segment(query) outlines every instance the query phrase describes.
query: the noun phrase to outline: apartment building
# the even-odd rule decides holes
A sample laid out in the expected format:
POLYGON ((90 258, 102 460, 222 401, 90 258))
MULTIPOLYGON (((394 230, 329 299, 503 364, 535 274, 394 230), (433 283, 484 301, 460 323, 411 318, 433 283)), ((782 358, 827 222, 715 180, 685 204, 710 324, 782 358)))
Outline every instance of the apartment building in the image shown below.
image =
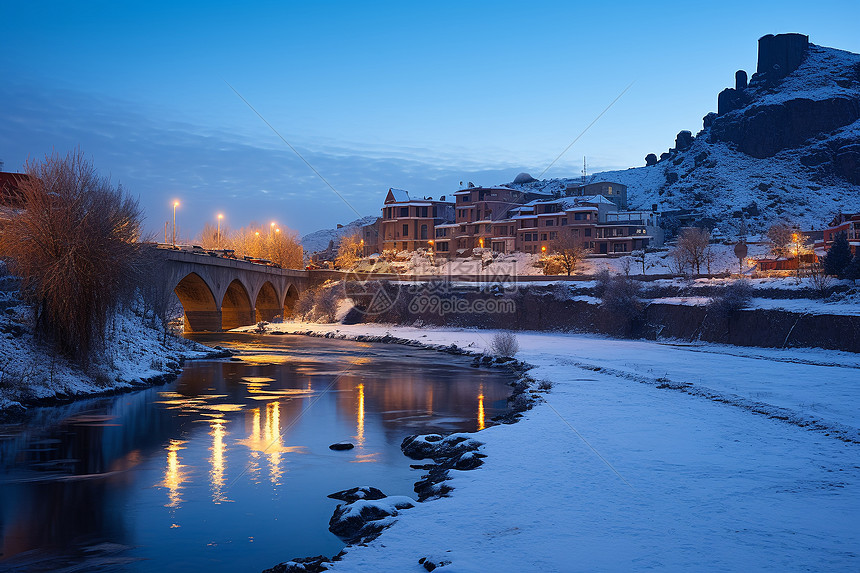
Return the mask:
POLYGON ((523 252, 537 254, 552 251, 553 243, 566 236, 571 236, 583 247, 597 254, 619 254, 645 248, 655 238, 657 215, 649 212, 619 212, 615 203, 601 195, 582 197, 566 197, 549 200, 536 200, 515 209, 513 218, 517 223, 515 249, 523 252))
POLYGON ((436 226, 454 222, 454 205, 443 197, 436 201, 430 198, 412 198, 406 190, 390 188, 385 198, 380 226, 381 246, 383 250, 416 250, 422 248, 433 248, 435 231, 436 226))
POLYGON ((847 239, 852 253, 857 253, 860 249, 860 213, 850 214, 839 213, 831 222, 828 228, 823 229, 822 240, 820 243, 816 243, 816 247, 822 247, 825 251, 829 249, 837 235, 841 233, 845 233, 847 239))
POLYGON ((587 197, 599 195, 604 197, 609 200, 617 206, 618 210, 627 210, 627 186, 616 182, 597 182, 581 185, 567 187, 564 191, 564 195, 568 197, 587 197))
POLYGON ((362 256, 366 257, 382 252, 382 233, 381 218, 377 217, 374 222, 362 226, 360 230, 360 235, 362 243, 362 256))

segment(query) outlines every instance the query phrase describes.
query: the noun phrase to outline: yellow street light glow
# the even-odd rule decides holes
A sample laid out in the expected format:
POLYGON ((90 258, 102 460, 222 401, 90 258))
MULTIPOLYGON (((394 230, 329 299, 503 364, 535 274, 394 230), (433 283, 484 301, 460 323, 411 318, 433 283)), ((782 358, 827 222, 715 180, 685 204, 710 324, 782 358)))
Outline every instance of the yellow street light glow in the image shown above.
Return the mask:
POLYGON ((541 248, 542 252, 546 252, 546 246, 542 246, 541 248))
POLYGON ((280 233, 280 228, 276 228, 275 231, 276 233, 280 233))

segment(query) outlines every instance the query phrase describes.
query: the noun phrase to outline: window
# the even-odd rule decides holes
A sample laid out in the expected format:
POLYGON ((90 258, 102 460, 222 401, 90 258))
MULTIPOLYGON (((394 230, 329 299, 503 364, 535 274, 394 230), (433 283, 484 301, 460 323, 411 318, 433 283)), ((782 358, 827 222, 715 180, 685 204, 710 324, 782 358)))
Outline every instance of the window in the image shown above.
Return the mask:
POLYGON ((590 228, 586 228, 585 230, 584 228, 584 236, 587 237, 591 237, 591 230, 590 228))
POLYGON ((547 219, 545 223, 545 226, 549 227, 554 225, 554 221, 551 219, 547 219))
POLYGON ((568 220, 567 217, 563 217, 562 219, 561 217, 561 226, 565 226, 568 224, 568 220))
POLYGON ((546 233, 542 233, 541 236, 541 241, 546 241, 547 239, 547 235, 546 233))
POLYGON ((402 207, 399 209, 400 213, 399 216, 402 217, 408 217, 409 215, 409 208, 407 207, 402 207))
POLYGON ((486 224, 485 227, 485 232, 487 233, 491 233, 491 226, 490 224, 486 224))
POLYGON ((578 221, 580 220, 584 220, 585 218, 584 216, 587 214, 583 213, 575 213, 574 216, 574 220, 578 221))
POLYGON ((549 240, 556 240, 558 236, 558 232, 557 231, 553 231, 549 233, 549 240))
POLYGON ((614 245, 614 252, 618 253, 621 252, 626 252, 628 251, 627 244, 625 243, 618 243, 614 245))
POLYGON ((449 250, 449 246, 448 242, 437 243, 437 250, 442 252, 446 252, 449 250))
POLYGON ((437 228, 435 231, 436 237, 447 237, 447 233, 448 229, 446 228, 437 228))
POLYGON ((428 227, 426 224, 422 224, 420 230, 420 239, 425 240, 429 239, 428 238, 428 227))
POLYGON ((402 227, 402 235, 403 237, 407 237, 409 236, 408 233, 409 225, 407 224, 403 224, 402 227))
POLYGON ((428 207, 425 206, 420 208, 421 212, 420 216, 423 217, 428 217, 428 207))

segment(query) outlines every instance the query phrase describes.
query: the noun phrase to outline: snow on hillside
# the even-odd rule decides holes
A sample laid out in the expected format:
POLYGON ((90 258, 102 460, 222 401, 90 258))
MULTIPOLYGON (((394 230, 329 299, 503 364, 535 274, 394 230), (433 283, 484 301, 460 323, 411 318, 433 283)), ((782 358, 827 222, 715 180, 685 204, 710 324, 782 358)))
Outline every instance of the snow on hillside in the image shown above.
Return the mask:
POLYGON ((0 419, 7 412, 21 411, 21 404, 43 399, 64 398, 131 389, 145 385, 151 380, 179 372, 181 359, 202 358, 212 353, 212 349, 190 340, 165 334, 160 325, 154 324, 140 304, 135 304, 116 315, 110 322, 106 336, 106 352, 86 368, 57 355, 53 349, 36 338, 27 328, 27 311, 23 304, 8 309, 0 322, 0 419))
POLYGON ((860 64, 860 54, 810 44, 805 58, 797 70, 787 76, 776 88, 756 89, 750 86, 757 104, 764 105, 782 103, 790 99, 801 98, 820 100, 836 97, 845 97, 856 98, 858 94, 845 80, 847 75, 860 64))
POLYGON ((327 249, 332 240, 336 246, 342 237, 346 236, 356 231, 363 226, 372 223, 376 220, 377 216, 372 215, 358 219, 347 224, 340 228, 332 229, 322 229, 303 236, 300 241, 305 253, 308 254, 327 249))

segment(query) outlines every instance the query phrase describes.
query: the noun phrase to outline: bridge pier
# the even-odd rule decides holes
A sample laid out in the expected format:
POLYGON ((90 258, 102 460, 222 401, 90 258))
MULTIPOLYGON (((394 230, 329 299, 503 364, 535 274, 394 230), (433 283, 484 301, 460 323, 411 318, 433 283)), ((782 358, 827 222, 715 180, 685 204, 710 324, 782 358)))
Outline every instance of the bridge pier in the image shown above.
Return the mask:
POLYGON ((184 314, 184 332, 200 332, 205 331, 218 332, 222 332, 222 314, 220 311, 202 310, 186 310, 184 314))

